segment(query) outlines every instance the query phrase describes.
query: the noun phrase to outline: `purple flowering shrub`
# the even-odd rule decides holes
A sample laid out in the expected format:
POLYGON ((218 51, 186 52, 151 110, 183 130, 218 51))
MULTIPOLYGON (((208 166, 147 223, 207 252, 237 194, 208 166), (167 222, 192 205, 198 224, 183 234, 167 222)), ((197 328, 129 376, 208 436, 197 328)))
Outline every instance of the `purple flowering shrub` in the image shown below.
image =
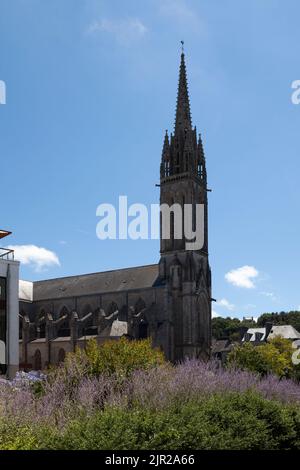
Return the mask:
POLYGON ((89 414, 96 410, 102 410, 109 405, 125 408, 135 406, 152 409, 162 409, 172 405, 185 403, 190 400, 196 400, 200 397, 207 397, 214 394, 225 394, 231 392, 237 392, 242 393, 250 390, 258 393, 266 399, 273 399, 283 403, 300 404, 300 385, 288 379, 280 379, 272 375, 261 377, 253 373, 236 369, 223 369, 214 362, 204 362, 196 360, 187 360, 176 366, 166 364, 147 370, 136 370, 121 383, 115 375, 100 375, 96 377, 86 376, 76 369, 70 370, 68 375, 64 367, 58 368, 54 378, 45 381, 42 394, 38 397, 30 385, 24 384, 20 387, 1 383, 0 388, 0 417, 8 417, 18 421, 27 422, 44 420, 48 423, 63 424, 68 420, 79 413, 85 413, 89 414))
MULTIPOLYGON (((43 382, 42 393, 37 394, 34 387, 27 381, 16 383, 0 382, 0 448, 23 448, 24 444, 22 435, 31 435, 33 449, 46 444, 39 444, 36 437, 44 428, 43 435, 50 435, 60 433, 65 436, 68 429, 77 429, 80 424, 75 426, 71 423, 83 423, 88 427, 90 422, 97 422, 95 426, 105 426, 98 421, 112 413, 119 414, 125 422, 133 412, 132 420, 146 419, 151 421, 167 413, 170 420, 173 415, 179 416, 190 405, 196 407, 191 413, 209 403, 212 411, 214 400, 223 400, 224 410, 227 409, 226 399, 230 401, 230 397, 245 396, 249 394, 260 398, 255 400, 272 402, 279 409, 289 409, 300 418, 300 385, 288 379, 280 379, 273 375, 262 377, 254 373, 237 369, 223 369, 215 362, 204 362, 197 360, 188 360, 175 366, 167 363, 144 370, 135 370, 121 380, 116 374, 98 374, 94 376, 85 373, 85 369, 71 361, 68 370, 65 365, 60 367, 43 382), (8 444, 6 436, 10 436, 12 444, 8 444)), ((47 444, 52 448, 59 444, 54 440, 55 444, 47 444)), ((165 427, 164 418, 161 418, 161 425, 165 427)), ((222 419, 226 418, 225 410, 222 419)), ((243 411, 237 411, 243 415, 243 411)), ((209 419, 205 413, 205 419, 209 419)))
POLYGON ((250 372, 237 369, 221 369, 215 361, 205 362, 194 360, 188 360, 174 367, 169 365, 147 371, 135 371, 127 384, 128 393, 133 401, 142 406, 158 409, 164 408, 170 404, 183 403, 187 401, 196 399, 200 396, 205 397, 217 393, 224 394, 230 392, 238 392, 242 393, 250 390, 258 393, 267 399, 274 399, 284 403, 300 403, 300 385, 291 380, 279 378, 273 375, 269 375, 262 378, 258 375, 250 372))

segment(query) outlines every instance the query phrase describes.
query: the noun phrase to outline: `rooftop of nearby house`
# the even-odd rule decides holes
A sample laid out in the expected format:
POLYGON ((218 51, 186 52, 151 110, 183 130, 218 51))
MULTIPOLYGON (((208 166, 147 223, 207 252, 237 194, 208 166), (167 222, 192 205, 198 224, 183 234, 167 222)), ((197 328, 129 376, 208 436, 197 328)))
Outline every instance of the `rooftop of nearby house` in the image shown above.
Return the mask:
POLYGON ((289 325, 276 325, 278 326, 273 326, 268 336, 268 339, 272 339, 276 336, 280 336, 287 339, 300 339, 300 334, 293 326, 289 325))
POLYGON ((263 342, 269 339, 271 339, 277 336, 284 337, 282 338, 293 340, 300 339, 300 334, 293 326, 289 325, 270 325, 270 327, 254 328, 249 328, 244 335, 242 342, 263 342))
POLYGON ((246 341, 254 342, 259 341, 264 341, 266 338, 266 328, 264 327, 260 328, 248 328, 248 329, 244 335, 244 336, 242 340, 243 342, 246 341))

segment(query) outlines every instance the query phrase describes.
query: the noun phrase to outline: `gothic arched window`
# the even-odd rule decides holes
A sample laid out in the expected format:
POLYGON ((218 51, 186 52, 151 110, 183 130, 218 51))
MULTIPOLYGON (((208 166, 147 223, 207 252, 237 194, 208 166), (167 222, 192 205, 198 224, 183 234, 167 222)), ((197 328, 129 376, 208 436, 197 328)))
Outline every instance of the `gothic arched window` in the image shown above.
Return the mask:
POLYGON ((45 338, 46 334, 46 327, 45 322, 42 322, 42 324, 41 322, 37 328, 38 336, 40 338, 45 338))
POLYGON ((66 306, 63 306, 61 310, 60 311, 59 318, 69 314, 68 309, 67 310, 66 306))
POLYGON ((45 338, 46 334, 46 314, 44 309, 41 309, 38 316, 36 323, 36 334, 37 338, 45 338))
POLYGON ((70 336, 70 326, 68 318, 67 318, 61 322, 58 327, 57 334, 58 337, 66 337, 70 336))

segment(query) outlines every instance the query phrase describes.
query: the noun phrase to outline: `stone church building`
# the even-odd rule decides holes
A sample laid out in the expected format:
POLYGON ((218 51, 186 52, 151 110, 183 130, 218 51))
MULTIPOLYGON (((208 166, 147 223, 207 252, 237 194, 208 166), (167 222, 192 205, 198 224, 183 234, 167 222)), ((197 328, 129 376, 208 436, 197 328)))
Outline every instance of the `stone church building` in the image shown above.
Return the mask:
POLYGON ((76 346, 84 347, 88 339, 95 337, 100 344, 108 339, 118 339, 124 335, 133 339, 151 337, 153 345, 162 349, 167 359, 175 362, 187 357, 209 357, 211 349, 211 275, 208 258, 207 177, 205 159, 201 137, 192 126, 184 52, 181 57, 176 113, 174 132, 165 135, 160 166, 160 204, 204 204, 204 244, 201 250, 196 251, 186 250, 186 239, 176 239, 172 230, 172 218, 170 239, 161 239, 159 264, 32 282, 22 282, 20 291, 20 367, 38 370, 63 361, 66 353, 74 350, 76 346))

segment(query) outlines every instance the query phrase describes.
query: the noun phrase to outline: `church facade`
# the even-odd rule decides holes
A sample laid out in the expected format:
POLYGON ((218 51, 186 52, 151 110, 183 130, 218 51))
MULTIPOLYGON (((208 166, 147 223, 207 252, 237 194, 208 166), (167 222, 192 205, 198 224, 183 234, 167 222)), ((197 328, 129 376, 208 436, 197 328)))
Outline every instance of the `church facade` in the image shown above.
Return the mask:
POLYGON ((20 367, 38 370, 63 361, 66 353, 75 350, 76 346, 83 347, 90 338, 96 338, 99 344, 109 339, 117 339, 123 336, 134 339, 151 337, 153 346, 162 349, 167 359, 174 362, 190 357, 209 358, 211 349, 211 275, 208 257, 208 211, 206 163, 201 137, 192 126, 184 52, 182 52, 180 66, 175 125, 173 133, 165 135, 160 168, 160 203, 169 205, 178 204, 184 209, 185 204, 204 204, 204 244, 200 250, 187 250, 184 234, 179 239, 175 237, 171 218, 171 233, 168 239, 161 238, 159 264, 41 281, 23 284, 20 296, 20 367))

